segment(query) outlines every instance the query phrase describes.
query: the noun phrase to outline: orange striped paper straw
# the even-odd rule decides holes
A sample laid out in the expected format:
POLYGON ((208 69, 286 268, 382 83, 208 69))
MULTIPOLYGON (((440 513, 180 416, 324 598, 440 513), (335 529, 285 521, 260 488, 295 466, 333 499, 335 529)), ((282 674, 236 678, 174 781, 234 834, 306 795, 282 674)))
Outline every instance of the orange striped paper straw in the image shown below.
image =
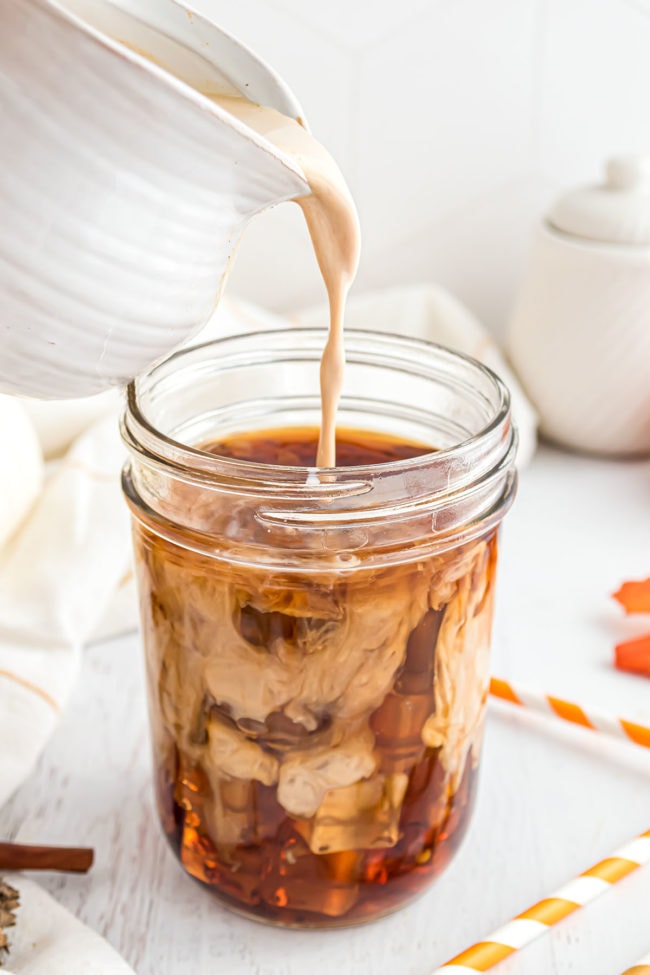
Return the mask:
POLYGON ((556 892, 522 913, 488 937, 454 958, 441 968, 435 970, 431 975, 469 975, 490 970, 506 958, 535 940, 553 926, 580 908, 593 901, 602 893, 641 866, 650 863, 650 829, 633 841, 580 875, 556 892))
POLYGON ((590 708, 588 710, 579 705, 493 676, 490 683, 490 692, 492 696, 509 703, 525 707, 546 715, 551 715, 581 727, 631 741, 643 747, 650 748, 650 727, 645 726, 625 719, 611 716, 590 708))
POLYGON ((650 954, 648 954, 633 966, 625 971, 622 975, 650 975, 650 954))

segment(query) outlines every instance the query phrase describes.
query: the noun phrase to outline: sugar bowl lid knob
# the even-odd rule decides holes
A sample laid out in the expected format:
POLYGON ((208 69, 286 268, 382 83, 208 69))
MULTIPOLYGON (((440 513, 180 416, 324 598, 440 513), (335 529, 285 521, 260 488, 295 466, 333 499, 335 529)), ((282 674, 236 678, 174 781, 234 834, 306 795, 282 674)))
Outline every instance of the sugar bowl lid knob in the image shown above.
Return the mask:
POLYGON ((650 154, 644 155, 629 155, 613 157, 606 163, 606 181, 599 185, 575 189, 562 196, 552 208, 548 216, 548 221, 553 228, 576 238, 616 244, 639 245, 650 245, 650 154))
POLYGON ((633 190, 650 194, 650 155, 624 155, 610 158, 606 165, 606 186, 612 189, 621 190, 633 190))

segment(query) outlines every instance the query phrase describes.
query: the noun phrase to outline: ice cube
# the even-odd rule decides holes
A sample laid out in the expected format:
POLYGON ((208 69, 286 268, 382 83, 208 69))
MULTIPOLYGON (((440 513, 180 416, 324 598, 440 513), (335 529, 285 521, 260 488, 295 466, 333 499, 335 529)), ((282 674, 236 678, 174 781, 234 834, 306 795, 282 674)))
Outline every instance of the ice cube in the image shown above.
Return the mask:
POLYGON ((310 749, 296 749, 287 755, 280 766, 277 795, 280 803, 295 818, 307 819, 315 814, 329 790, 344 787, 361 780, 373 773, 376 765, 376 758, 374 754, 374 737, 367 724, 357 722, 341 728, 332 727, 332 735, 344 735, 335 745, 318 746, 310 749))
POLYGON ((344 851, 385 848, 393 847, 399 839, 399 822, 402 804, 409 778, 403 773, 391 775, 378 775, 353 785, 328 792, 312 821, 309 836, 310 849, 316 854, 326 854, 344 851))
POLYGON ((427 693, 408 695, 391 692, 371 718, 371 727, 375 734, 375 742, 381 771, 389 774, 408 773, 425 752, 425 747, 422 737, 422 730, 433 709, 433 685, 431 684, 427 693))
POLYGON ((343 855, 348 859, 342 860, 341 856, 315 857, 303 839, 294 835, 283 847, 280 859, 281 865, 279 871, 271 873, 264 880, 261 888, 262 898, 270 905, 334 917, 343 916, 353 907, 359 896, 356 867, 358 858, 355 853, 343 855), (350 856, 355 860, 354 865, 350 861, 350 856))
POLYGON ((430 609, 413 630, 408 638, 405 661, 394 687, 394 691, 399 694, 413 694, 426 693, 430 691, 433 683, 435 651, 437 641, 444 614, 444 609, 430 609))

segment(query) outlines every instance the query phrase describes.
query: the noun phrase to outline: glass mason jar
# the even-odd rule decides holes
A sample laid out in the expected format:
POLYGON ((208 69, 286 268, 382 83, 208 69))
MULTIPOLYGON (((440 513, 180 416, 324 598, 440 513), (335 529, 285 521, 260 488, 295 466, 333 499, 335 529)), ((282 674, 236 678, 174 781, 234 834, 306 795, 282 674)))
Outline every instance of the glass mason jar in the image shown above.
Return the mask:
POLYGON ((408 460, 320 471, 224 458, 200 448, 231 434, 319 424, 318 371, 326 336, 323 330, 285 330, 232 337, 177 353, 130 385, 122 432, 131 455, 122 479, 132 517, 150 707, 157 802, 164 831, 186 870, 235 910, 267 922, 296 926, 337 926, 373 919, 399 908, 427 887, 448 863, 468 826, 475 794, 488 685, 490 637, 499 525, 513 498, 515 441, 506 388, 491 371, 473 360, 419 340, 348 330, 346 377, 338 425, 416 441, 436 449, 408 460))

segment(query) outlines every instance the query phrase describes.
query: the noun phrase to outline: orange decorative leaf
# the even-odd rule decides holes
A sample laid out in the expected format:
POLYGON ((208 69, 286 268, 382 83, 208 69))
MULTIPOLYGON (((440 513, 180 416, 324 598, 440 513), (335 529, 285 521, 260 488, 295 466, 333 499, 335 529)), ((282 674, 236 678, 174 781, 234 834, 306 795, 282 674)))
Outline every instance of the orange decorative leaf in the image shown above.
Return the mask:
POLYGON ((650 677, 650 634, 642 637, 621 643, 615 647, 615 663, 617 668, 624 671, 650 677))
POLYGON ((623 607, 628 614, 641 613, 650 613, 650 578, 640 581, 633 581, 625 582, 613 596, 623 607))

